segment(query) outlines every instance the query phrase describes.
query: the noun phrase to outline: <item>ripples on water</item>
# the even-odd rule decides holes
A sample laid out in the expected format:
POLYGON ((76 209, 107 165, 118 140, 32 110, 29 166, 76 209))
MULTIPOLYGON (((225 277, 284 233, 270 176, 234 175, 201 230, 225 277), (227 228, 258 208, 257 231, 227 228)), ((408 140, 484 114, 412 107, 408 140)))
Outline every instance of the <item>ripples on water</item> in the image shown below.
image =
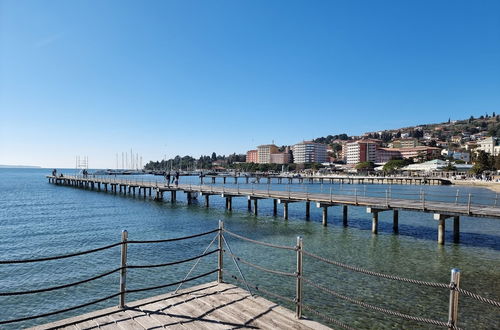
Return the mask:
MULTIPOLYGON (((259 217, 247 213, 246 199, 233 198, 233 213, 225 212, 223 198, 211 197, 211 208, 205 209, 202 200, 188 207, 182 194, 178 194, 179 203, 160 202, 47 184, 45 177, 51 170, 29 169, 0 169, 0 260, 33 258, 63 254, 102 246, 120 241, 121 229, 127 229, 131 240, 147 240, 183 236, 216 228, 219 219, 224 220, 227 228, 248 237, 281 245, 295 245, 297 235, 303 236, 305 249, 322 256, 375 271, 427 281, 449 283, 450 268, 460 268, 462 272, 461 287, 500 301, 500 220, 461 217, 461 244, 452 244, 451 221, 448 226, 445 247, 436 244, 437 224, 429 213, 400 212, 400 235, 392 235, 392 212, 381 213, 379 217, 379 235, 371 235, 371 219, 364 208, 349 207, 349 228, 341 225, 341 207, 331 207, 329 211, 329 227, 321 227, 321 211, 311 206, 311 222, 304 221, 304 203, 290 204, 289 221, 272 216, 272 201, 260 200, 259 217)), ((387 280, 347 271, 337 267, 325 265, 306 257, 304 261, 305 276, 320 284, 357 299, 404 313, 447 321, 449 291, 444 289, 429 288, 387 280)), ((33 264, 0 265, 0 291, 18 291, 47 287, 80 280, 119 267, 120 254, 119 247, 89 255, 33 264)), ((0 297, 0 320, 39 314, 80 304, 116 293, 119 285, 117 273, 80 286, 57 291, 24 296, 0 297)), ((407 329, 433 328, 380 314, 323 294, 309 285, 304 285, 305 303, 356 328, 374 329, 389 328, 407 329)), ((163 263, 201 254, 213 237, 209 235, 187 242, 164 243, 153 245, 130 245, 129 250, 129 264, 163 263)), ((263 266, 290 272, 296 271, 294 251, 282 251, 254 245, 227 237, 234 253, 263 266)), ((499 310, 466 297, 460 297, 459 326, 471 329, 491 329, 500 327, 499 310)), ((127 286, 132 289, 158 285, 182 279, 192 264, 182 264, 170 268, 136 269, 129 271, 127 286)), ((294 297, 294 278, 278 278, 241 265, 243 273, 249 281, 279 294, 294 297)), ((13 329, 44 323, 117 304, 117 298, 90 307, 55 316, 3 327, 13 329)), ((429 194, 455 195, 457 188, 441 186, 392 186, 393 193, 418 193, 422 188, 429 194)), ((459 187, 461 199, 470 192, 481 201, 496 195, 482 188, 459 187)), ((216 268, 216 255, 202 259, 193 276, 216 268)), ((367 186, 345 185, 341 189, 358 189, 368 194, 372 191, 389 189, 382 185, 367 186)), ((128 295, 128 301, 158 294, 170 289, 164 289, 128 295)), ((308 191, 329 191, 329 185, 308 185, 308 191)), ((231 260, 226 257, 225 265, 234 275, 238 274, 231 260)), ((181 178, 182 182, 197 182, 197 178, 181 178)), ((281 185, 272 185, 271 189, 286 189, 281 185)), ((216 279, 214 275, 195 283, 216 279)), ((292 189, 305 189, 303 185, 296 185, 292 189)), ((333 189, 340 190, 342 186, 334 185, 333 189)))

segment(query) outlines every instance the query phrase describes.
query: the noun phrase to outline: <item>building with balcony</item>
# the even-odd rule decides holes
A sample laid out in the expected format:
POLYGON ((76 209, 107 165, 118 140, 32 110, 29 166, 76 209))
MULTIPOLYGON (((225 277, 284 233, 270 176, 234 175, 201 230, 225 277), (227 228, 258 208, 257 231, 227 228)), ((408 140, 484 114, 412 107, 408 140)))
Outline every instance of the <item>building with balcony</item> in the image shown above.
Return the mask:
POLYGON ((346 164, 356 164, 362 162, 377 162, 377 149, 379 145, 379 142, 374 140, 365 139, 346 143, 343 152, 346 160, 346 164))
POLYGON ((477 146, 476 151, 482 150, 483 151, 491 155, 496 156, 500 155, 500 146, 498 145, 498 141, 496 137, 487 137, 487 138, 477 141, 478 148, 477 146))
POLYGON ((307 163, 322 163, 326 162, 327 156, 326 145, 324 144, 317 143, 310 141, 303 141, 303 142, 295 144, 292 148, 294 163, 300 164, 307 163))

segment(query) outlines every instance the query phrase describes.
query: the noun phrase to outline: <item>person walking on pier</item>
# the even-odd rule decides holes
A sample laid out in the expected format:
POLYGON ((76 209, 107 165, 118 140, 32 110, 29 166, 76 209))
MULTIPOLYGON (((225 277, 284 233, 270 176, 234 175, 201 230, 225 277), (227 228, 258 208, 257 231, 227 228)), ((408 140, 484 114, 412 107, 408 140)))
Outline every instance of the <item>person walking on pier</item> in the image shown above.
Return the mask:
POLYGON ((170 185, 170 178, 171 176, 169 171, 167 172, 165 172, 165 177, 167 185, 168 188, 170 185))
POLYGON ((175 176, 175 184, 177 187, 179 183, 179 179, 180 175, 179 171, 176 171, 175 176))

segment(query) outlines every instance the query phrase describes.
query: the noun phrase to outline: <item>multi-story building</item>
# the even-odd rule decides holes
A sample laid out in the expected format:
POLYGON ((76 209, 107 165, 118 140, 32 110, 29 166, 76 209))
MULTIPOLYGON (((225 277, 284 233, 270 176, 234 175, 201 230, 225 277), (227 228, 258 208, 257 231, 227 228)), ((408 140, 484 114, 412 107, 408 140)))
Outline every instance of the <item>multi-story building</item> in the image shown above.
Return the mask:
POLYGON ((326 162, 327 157, 326 146, 325 144, 316 143, 311 141, 303 141, 303 142, 296 144, 292 147, 294 162, 299 164, 302 163, 321 163, 326 162))
POLYGON ((478 146, 475 150, 481 150, 485 152, 494 156, 500 155, 500 146, 498 145, 498 141, 496 137, 488 137, 486 138, 477 142, 478 146))
POLYGON ((355 164, 366 161, 371 162, 377 162, 377 148, 380 142, 373 140, 365 139, 346 143, 343 152, 346 159, 346 164, 355 164))
POLYGON ((279 149, 276 145, 272 144, 267 144, 269 145, 261 145, 257 147, 257 163, 266 164, 271 163, 271 154, 278 153, 279 153, 279 149))
POLYGON ((399 148, 379 148, 377 149, 376 162, 379 163, 385 163, 393 159, 401 159, 402 157, 401 153, 399 148))
POLYGON ((246 161, 248 163, 257 163, 258 161, 258 151, 256 150, 249 150, 248 152, 247 150, 246 161))
POLYGON ((376 163, 384 163, 389 161, 393 159, 407 159, 412 158, 431 159, 435 158, 439 156, 440 148, 423 146, 419 146, 412 148, 378 148, 377 150, 376 163))

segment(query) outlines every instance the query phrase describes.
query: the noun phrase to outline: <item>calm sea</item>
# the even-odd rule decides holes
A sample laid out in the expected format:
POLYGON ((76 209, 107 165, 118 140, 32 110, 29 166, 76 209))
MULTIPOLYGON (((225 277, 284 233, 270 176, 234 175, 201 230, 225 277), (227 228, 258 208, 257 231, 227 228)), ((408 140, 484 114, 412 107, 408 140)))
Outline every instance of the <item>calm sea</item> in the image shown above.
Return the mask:
MULTIPOLYGON (((349 207, 349 227, 342 227, 340 207, 330 207, 328 228, 321 226, 321 211, 311 206, 311 221, 304 221, 304 203, 290 205, 290 220, 272 216, 272 201, 260 200, 258 218, 247 212, 246 199, 234 199, 232 213, 224 211, 224 199, 213 195, 210 208, 205 208, 202 200, 188 206, 183 195, 178 193, 178 203, 170 204, 168 196, 163 202, 49 184, 44 176, 51 173, 49 169, 0 169, 0 260, 46 257, 85 250, 119 242, 122 229, 128 230, 130 240, 150 240, 183 236, 215 229, 219 220, 224 220, 226 228, 242 235, 267 242, 292 246, 299 235, 303 237, 306 250, 331 259, 375 271, 426 281, 449 283, 451 268, 461 269, 461 287, 496 300, 500 300, 500 220, 461 217, 461 244, 452 243, 452 221, 448 222, 446 244, 442 247, 437 245, 437 224, 430 213, 400 212, 400 231, 398 235, 392 234, 392 212, 380 213, 379 235, 371 235, 371 218, 364 208, 349 207)), ((447 321, 449 291, 393 281, 352 272, 305 258, 304 265, 305 276, 317 283, 364 302, 412 315, 447 321)), ((7 292, 39 289, 79 281, 119 267, 120 251, 116 248, 74 258, 27 264, 0 265, 0 292, 7 292)), ((118 275, 114 274, 79 286, 51 292, 14 296, 0 296, 0 321, 45 313, 84 303, 114 294, 119 288, 118 275)), ((336 319, 360 329, 396 329, 436 328, 384 315, 324 294, 309 285, 304 285, 305 303, 336 319)), ((203 252, 215 236, 211 235, 192 240, 172 243, 131 245, 129 249, 129 264, 141 265, 169 262, 197 255, 203 252)), ((295 271, 295 256, 293 251, 277 250, 227 238, 234 253, 265 267, 291 272, 295 271)), ((500 310, 461 295, 459 309, 459 326, 470 329, 500 329, 500 310)), ((169 267, 129 270, 127 288, 134 289, 164 284, 184 278, 193 263, 169 267)), ((241 269, 248 281, 265 289, 290 297, 294 296, 294 279, 261 273, 242 264, 241 269)), ((314 185, 292 185, 291 190, 353 192, 371 195, 390 188, 383 185, 314 185)), ((428 195, 455 200, 457 188, 442 186, 391 186, 391 196, 418 195, 422 188, 428 195)), ((116 298, 95 305, 58 315, 4 326, 0 328, 15 329, 41 324, 118 304, 116 298)), ((492 203, 496 194, 484 189, 460 187, 459 199, 464 200, 470 192, 478 202, 492 203)), ((212 255, 202 260, 191 275, 195 276, 216 268, 216 256, 212 255)), ((174 289, 167 288, 128 295, 129 301, 162 293, 174 289)), ((225 263, 229 271, 237 275, 233 262, 227 257, 225 263)), ((182 178, 180 183, 198 183, 198 178, 182 178)), ((215 280, 215 275, 186 285, 215 280)), ((283 185, 271 184, 270 189, 288 189, 283 185)), ((140 177, 146 180, 162 180, 154 177, 140 177)), ((324 323, 328 323, 307 313, 304 314, 324 323)), ((254 186, 266 189, 267 185, 254 186)))

